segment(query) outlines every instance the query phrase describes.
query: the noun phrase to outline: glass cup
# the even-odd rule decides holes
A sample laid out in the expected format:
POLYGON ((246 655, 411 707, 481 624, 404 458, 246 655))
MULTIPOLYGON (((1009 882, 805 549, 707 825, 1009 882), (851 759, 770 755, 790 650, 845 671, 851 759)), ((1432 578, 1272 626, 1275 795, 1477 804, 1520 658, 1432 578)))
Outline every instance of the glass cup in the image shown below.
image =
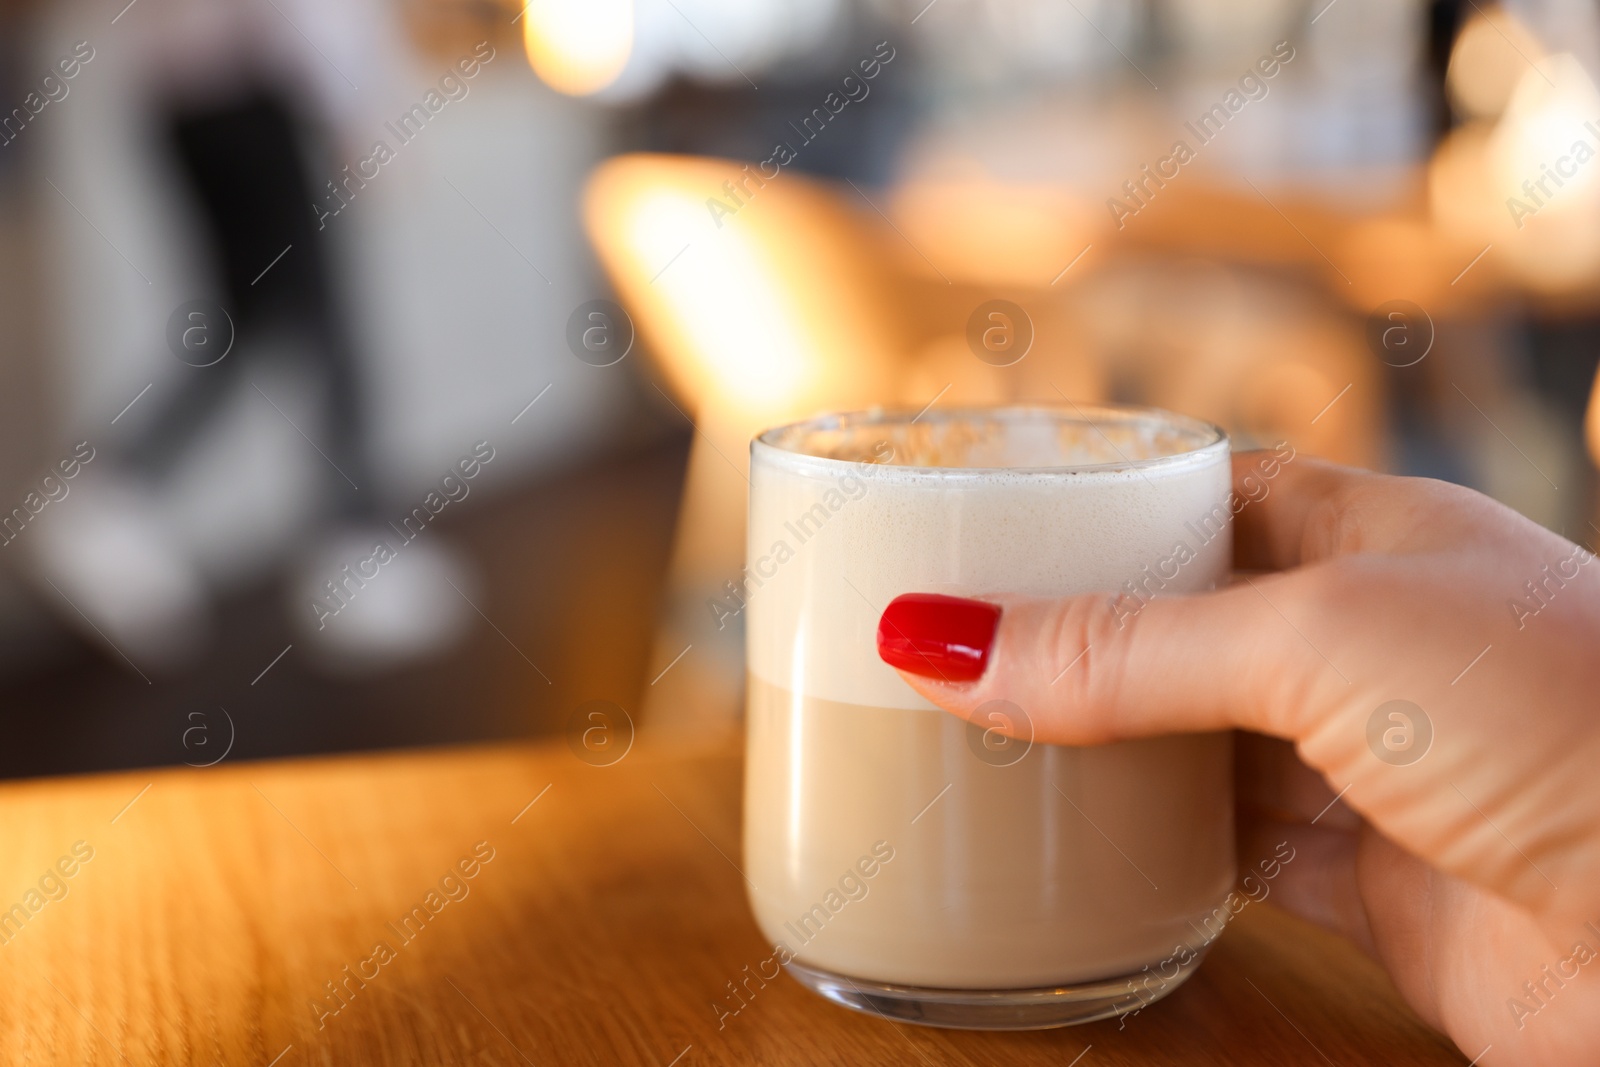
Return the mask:
POLYGON ((1035 710, 993 701, 966 723, 921 699, 876 653, 875 630, 884 607, 899 593, 1123 593, 1113 609, 1125 618, 1155 594, 1200 591, 1225 583, 1231 563, 1230 443, 1218 427, 1153 409, 1020 406, 911 413, 877 411, 827 416, 766 431, 752 442, 748 561, 743 593, 747 615, 748 689, 744 854, 752 908, 779 961, 803 984, 840 1004, 903 1021, 965 1028, 1030 1029, 1084 1022, 1139 1009, 1186 981, 1221 926, 1234 876, 1230 739, 1220 732, 1071 748, 1029 741, 1035 710))

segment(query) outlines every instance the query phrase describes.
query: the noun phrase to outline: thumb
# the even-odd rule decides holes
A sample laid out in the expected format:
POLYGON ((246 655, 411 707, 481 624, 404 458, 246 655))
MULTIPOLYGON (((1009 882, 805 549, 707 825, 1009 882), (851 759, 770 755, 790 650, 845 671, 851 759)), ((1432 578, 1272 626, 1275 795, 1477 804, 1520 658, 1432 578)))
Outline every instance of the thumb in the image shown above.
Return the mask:
POLYGON ((921 696, 967 720, 998 724, 999 732, 1052 744, 1085 745, 1153 735, 1239 728, 1296 740, 1311 728, 1309 690, 1319 684, 1321 662, 1273 609, 1292 577, 1270 576, 1248 580, 1223 591, 1150 600, 1137 607, 1104 592, 1054 599, 1001 594, 980 600, 927 594, 898 596, 882 613, 877 636, 879 653, 921 696), (1011 724, 1015 713, 993 715, 983 706, 999 699, 1021 709, 1025 722, 1011 724))

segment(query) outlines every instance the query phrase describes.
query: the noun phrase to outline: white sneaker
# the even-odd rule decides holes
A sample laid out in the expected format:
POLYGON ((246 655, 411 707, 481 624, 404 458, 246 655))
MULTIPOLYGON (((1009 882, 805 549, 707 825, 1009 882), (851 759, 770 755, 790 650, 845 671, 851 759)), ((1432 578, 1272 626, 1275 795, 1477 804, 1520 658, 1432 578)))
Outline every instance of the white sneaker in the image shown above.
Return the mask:
POLYGON ((476 613, 467 598, 478 599, 478 584, 468 563, 429 530, 406 543, 390 528, 374 527, 369 530, 345 529, 328 538, 292 583, 290 613, 317 663, 333 674, 364 674, 388 669, 403 661, 440 654, 465 636, 476 613))
POLYGON ((203 648, 210 614, 206 591, 199 571, 184 554, 156 504, 135 483, 107 472, 85 471, 69 483, 68 495, 47 504, 7 546, 26 555, 22 570, 50 606, 76 630, 140 672, 174 670, 192 661, 203 648))

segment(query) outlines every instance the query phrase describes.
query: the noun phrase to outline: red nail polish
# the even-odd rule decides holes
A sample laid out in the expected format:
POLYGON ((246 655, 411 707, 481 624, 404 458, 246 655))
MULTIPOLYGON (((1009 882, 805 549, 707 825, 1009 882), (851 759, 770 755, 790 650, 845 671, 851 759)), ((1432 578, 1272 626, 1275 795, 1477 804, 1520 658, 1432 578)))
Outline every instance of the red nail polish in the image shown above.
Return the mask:
POLYGON ((994 604, 961 597, 917 593, 897 596, 882 613, 876 635, 878 655, 889 665, 928 678, 952 682, 970 682, 982 676, 1002 611, 994 604))

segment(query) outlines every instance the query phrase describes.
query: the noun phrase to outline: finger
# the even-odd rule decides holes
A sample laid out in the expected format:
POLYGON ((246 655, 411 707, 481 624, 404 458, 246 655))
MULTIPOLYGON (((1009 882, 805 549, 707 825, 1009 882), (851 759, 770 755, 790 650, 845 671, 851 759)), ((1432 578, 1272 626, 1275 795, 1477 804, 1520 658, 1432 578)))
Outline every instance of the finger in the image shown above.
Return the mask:
POLYGON ((1298 575, 1272 575, 1210 594, 1152 599, 1135 610, 1102 594, 1052 599, 1006 595, 985 602, 961 601, 950 614, 961 615, 960 605, 999 607, 999 621, 980 656, 975 656, 971 625, 956 640, 940 633, 945 611, 908 613, 900 606, 929 598, 915 595, 895 599, 885 612, 879 628, 879 651, 922 696, 970 721, 982 705, 999 699, 1018 706, 1030 721, 1035 739, 1048 743, 1080 745, 1164 734, 1241 728, 1294 740, 1304 736, 1332 697, 1331 686, 1345 684, 1285 620, 1274 603, 1292 603, 1303 580, 1298 575), (974 681, 955 681, 906 648, 946 656, 957 642, 981 672, 974 681))
MULTIPOLYGON (((1462 528, 1475 530, 1485 539, 1499 526, 1508 540, 1528 539, 1528 523, 1509 508, 1490 503, 1469 489, 1435 480, 1382 475, 1295 455, 1286 445, 1272 452, 1240 453, 1233 457, 1234 558, 1237 567, 1244 570, 1282 570, 1360 551, 1407 552, 1460 548, 1462 528), (1460 525, 1450 520, 1459 516, 1467 520, 1460 525)), ((1554 534, 1547 534, 1552 547, 1559 547, 1554 534)))
POLYGON ((1337 550, 1338 519, 1352 491, 1362 487, 1378 476, 1299 455, 1285 445, 1273 451, 1244 452, 1233 456, 1234 526, 1234 557, 1237 568, 1249 570, 1282 570, 1331 555, 1337 550))

